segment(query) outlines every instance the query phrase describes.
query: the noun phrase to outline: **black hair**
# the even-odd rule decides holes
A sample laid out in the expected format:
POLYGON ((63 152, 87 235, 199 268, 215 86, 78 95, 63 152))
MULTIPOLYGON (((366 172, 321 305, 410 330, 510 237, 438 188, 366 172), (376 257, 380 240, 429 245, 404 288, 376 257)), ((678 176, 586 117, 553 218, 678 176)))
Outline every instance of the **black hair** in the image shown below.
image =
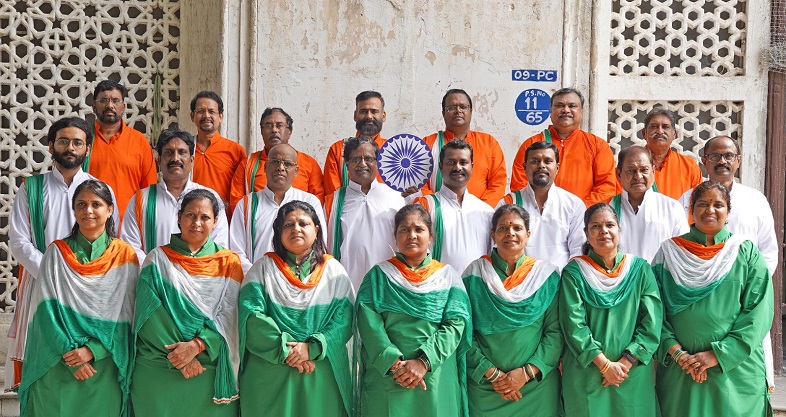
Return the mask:
POLYGON ((439 163, 442 164, 447 149, 469 150, 470 154, 470 161, 473 162, 474 158, 473 149, 471 145, 466 141, 462 139, 455 139, 449 141, 441 148, 439 158, 439 163))
POLYGON ((618 160, 617 169, 621 170, 625 160, 629 153, 636 152, 643 153, 647 156, 649 161, 651 165, 655 165, 651 151, 647 148, 642 146, 636 145, 631 145, 621 151, 618 155, 618 160))
POLYGON ((737 154, 740 154, 740 146, 737 140, 727 135, 720 135, 711 138, 706 142, 703 148, 703 155, 706 156, 711 145, 713 141, 717 139, 726 138, 730 140, 731 140, 735 147, 737 154))
POLYGON ((293 129, 293 120, 291 116, 280 107, 267 107, 263 112, 260 121, 260 127, 262 127, 265 119, 274 113, 278 112, 285 116, 286 120, 287 128, 291 130, 293 129))
POLYGON ((524 222, 525 227, 529 232, 530 228, 530 216, 527 210, 522 207, 515 204, 506 204, 496 209, 492 217, 492 231, 496 230, 499 221, 502 216, 507 213, 513 213, 519 216, 524 222))
POLYGON ((93 97, 93 101, 97 100, 97 96, 102 92, 106 91, 110 91, 116 89, 120 92, 123 99, 127 98, 127 90, 123 85, 118 82, 109 79, 101 81, 97 84, 94 90, 93 97))
POLYGON ((57 132, 64 128, 75 127, 81 130, 85 133, 86 137, 85 141, 87 145, 92 145, 94 136, 92 127, 83 119, 78 117, 65 117, 56 121, 50 126, 47 137, 50 144, 54 142, 57 138, 57 132))
POLYGON ((374 148, 375 158, 378 157, 379 147, 377 143, 371 138, 366 136, 359 136, 361 137, 351 138, 347 139, 345 143, 342 156, 345 161, 349 159, 352 153, 359 148, 362 143, 370 144, 374 148))
POLYGON ((571 87, 566 87, 560 89, 553 93, 551 97, 550 104, 550 108, 554 103, 557 97, 571 93, 575 94, 579 97, 582 109, 584 106, 585 100, 583 95, 578 89, 571 87))
POLYGON ((446 102, 447 98, 452 94, 463 94, 467 99, 469 103, 469 106, 470 112, 473 108, 472 99, 466 91, 462 89, 449 89, 445 94, 442 99, 441 105, 442 107, 442 112, 444 113, 445 112, 446 102))
POLYGON ((555 156, 556 163, 559 163, 559 152, 557 147, 552 143, 544 141, 537 141, 529 146, 525 151, 525 163, 529 159, 529 155, 530 151, 534 151, 544 149, 550 149, 554 152, 555 156))
POLYGON ((282 242, 282 235, 285 219, 288 214, 297 210, 301 210, 309 216, 317 229, 316 238, 311 248, 312 250, 311 254, 312 268, 324 262, 324 256, 327 252, 323 237, 323 226, 320 221, 316 211, 309 203, 297 200, 293 200, 280 207, 273 223, 273 236, 272 240, 274 252, 280 257, 285 260, 287 259, 287 251, 282 242))
POLYGON ((208 200, 212 208, 214 217, 218 217, 221 207, 221 205, 216 197, 211 190, 205 189, 195 189, 190 191, 183 196, 178 213, 178 219, 186 207, 192 202, 198 200, 208 200))
POLYGON ((384 110, 385 102, 382 96, 379 92, 371 90, 367 90, 362 92, 357 95, 355 100, 356 102, 356 106, 361 102, 372 98, 376 98, 380 100, 384 110))
POLYGON ((732 211, 731 210, 730 194, 724 185, 718 182, 707 180, 695 187, 691 193, 690 200, 690 212, 693 213, 697 200, 703 196, 707 192, 713 190, 719 191, 726 203, 728 212, 732 211))
POLYGON ((196 146, 194 138, 187 132, 177 129, 167 129, 162 131, 156 144, 156 149, 159 156, 161 155, 165 146, 173 139, 178 138, 182 140, 189 147, 190 155, 194 155, 196 146))
POLYGON ((224 105, 222 100, 218 94, 212 91, 201 91, 190 101, 190 111, 194 113, 198 99, 202 98, 206 98, 210 99, 214 101, 218 104, 218 110, 219 114, 223 114, 224 110, 224 105))
POLYGON ((658 106, 652 109, 645 117, 644 122, 644 128, 647 129, 652 118, 656 116, 662 115, 668 117, 672 126, 672 129, 676 129, 676 117, 675 113, 671 111, 664 107, 658 106))
MULTIPOLYGON (((588 225, 591 219, 594 214, 600 211, 609 211, 613 216, 619 228, 619 220, 617 215, 614 209, 608 204, 602 202, 594 204, 588 208, 585 212, 584 217, 584 228, 585 234, 588 229, 588 225)), ((586 255, 590 252, 591 246, 587 240, 582 246, 582 254, 586 255)))
MULTIPOLYGON (((116 211, 117 207, 114 202, 112 192, 109 186, 100 180, 91 179, 85 181, 78 185, 74 192, 71 203, 73 211, 75 208, 77 199, 81 193, 86 191, 94 194, 103 200, 108 206, 113 207, 116 211)), ((105 224, 105 231, 110 238, 117 238, 116 227, 114 223, 114 218, 110 215, 105 224)), ((71 238, 76 236, 79 231, 79 225, 76 221, 68 237, 71 238)))
POLYGON ((433 236, 433 223, 429 213, 421 204, 408 204, 399 209, 394 218, 394 234, 395 234, 400 224, 411 214, 416 214, 426 225, 429 231, 430 236, 433 236))

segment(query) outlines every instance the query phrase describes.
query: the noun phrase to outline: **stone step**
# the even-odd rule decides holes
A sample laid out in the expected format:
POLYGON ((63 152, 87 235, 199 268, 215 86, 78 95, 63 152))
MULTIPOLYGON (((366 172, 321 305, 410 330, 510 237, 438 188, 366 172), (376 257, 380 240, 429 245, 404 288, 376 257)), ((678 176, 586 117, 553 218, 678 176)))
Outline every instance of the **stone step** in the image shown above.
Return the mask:
POLYGON ((15 393, 2 393, 0 396, 0 417, 18 417, 20 414, 19 402, 15 393))

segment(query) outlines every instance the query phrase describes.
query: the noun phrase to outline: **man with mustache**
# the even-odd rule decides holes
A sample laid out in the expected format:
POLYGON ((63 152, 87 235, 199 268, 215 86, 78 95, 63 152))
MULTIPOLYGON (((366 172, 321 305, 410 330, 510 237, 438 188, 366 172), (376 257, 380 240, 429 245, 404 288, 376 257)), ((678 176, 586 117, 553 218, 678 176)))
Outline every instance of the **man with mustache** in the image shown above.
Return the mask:
POLYGON ((524 188, 529 183, 524 166, 524 152, 533 142, 544 141, 555 144, 562 159, 562 166, 553 183, 582 199, 587 207, 598 202, 608 202, 616 193, 617 184, 614 172, 614 156, 607 142, 599 137, 579 129, 583 116, 584 96, 574 88, 564 88, 555 92, 551 98, 551 125, 543 132, 529 138, 524 142, 518 151, 514 160, 510 189, 517 190, 524 188))
MULTIPOLYGON (((169 243, 171 235, 180 232, 177 221, 181 200, 188 192, 197 189, 208 189, 219 198, 216 192, 189 179, 194 162, 195 140, 188 132, 173 129, 162 131, 156 145, 160 175, 158 183, 136 192, 129 202, 119 237, 130 244, 136 252, 140 265, 144 262, 147 253, 158 246, 169 243)), ((223 247, 228 247, 228 220, 223 206, 221 206, 211 236, 213 241, 223 247)))
POLYGON ((654 107, 646 116, 644 122, 644 137, 646 141, 646 148, 652 152, 655 168, 655 176, 653 190, 675 199, 679 199, 685 191, 692 189, 702 181, 701 171, 696 161, 689 156, 680 153, 670 147, 676 136, 676 121, 674 113, 662 107, 654 107))
POLYGON ((497 207, 507 204, 516 204, 525 208, 530 216, 530 229, 531 235, 526 247, 526 253, 533 258, 546 261, 562 269, 572 257, 582 255, 582 246, 585 241, 583 218, 586 208, 583 201, 571 193, 555 185, 554 180, 560 168, 560 155, 555 145, 544 141, 532 143, 525 151, 524 164, 527 177, 531 179, 525 188, 508 194, 499 203, 497 207))
MULTIPOLYGON (((264 143, 264 148, 249 155, 245 162, 239 165, 234 175, 230 200, 232 212, 238 202, 250 193, 262 190, 267 182, 265 164, 268 160, 270 150, 277 144, 288 144, 293 130, 293 118, 282 109, 277 107, 264 109, 260 122, 261 132, 264 143)), ((322 170, 314 158, 302 152, 296 151, 298 155, 296 159, 298 166, 297 175, 293 178, 292 186, 316 196, 321 203, 324 199, 324 194, 322 170)))
MULTIPOLYGON (((446 129, 425 137, 424 140, 430 148, 435 167, 439 162, 439 156, 444 146, 452 140, 461 139, 468 143, 474 151, 474 165, 472 170, 474 174, 467 185, 468 191, 490 206, 495 205, 504 195, 507 182, 506 166, 503 152, 497 140, 490 134, 470 130, 473 107, 471 98, 467 92, 461 89, 449 89, 443 97, 441 105, 443 119, 446 125, 446 129)), ((420 191, 424 196, 441 190, 444 184, 442 174, 435 168, 429 180, 420 191)), ((401 194, 406 197, 418 191, 414 187, 401 194)))
MULTIPOLYGON (((712 138, 705 143, 701 159, 710 180, 723 184, 729 192, 730 198, 730 204, 727 222, 729 233, 743 235, 758 247, 772 276, 778 264, 778 241, 775 233, 774 218, 769 204, 765 196, 758 190, 735 181, 735 175, 740 166, 741 158, 740 147, 737 141, 726 135, 720 135, 712 138)), ((772 351, 770 340, 770 334, 768 333, 763 344, 767 369, 767 376, 770 392, 774 389, 774 375, 772 351)), ((679 200, 689 218, 689 223, 693 223, 689 208, 692 189, 685 192, 679 200)))
MULTIPOLYGON (((82 164, 90 153, 93 142, 93 130, 86 120, 76 117, 65 117, 52 124, 47 135, 49 150, 53 161, 51 171, 27 177, 19 187, 15 196, 9 222, 9 247, 19 266, 17 294, 14 316, 9 333, 9 347, 5 369, 5 388, 12 388, 20 382, 29 312, 29 282, 37 276, 44 253, 49 244, 68 235, 75 223, 74 213, 71 209, 74 190, 84 181, 97 179, 82 170, 82 164)), ((112 215, 116 223, 120 217, 115 209, 112 215)))
POLYGON ((342 187, 326 198, 325 209, 328 222, 326 228, 328 250, 345 268, 357 292, 366 273, 375 265, 390 258, 393 254, 392 248, 396 247, 395 238, 393 232, 395 214, 406 203, 399 193, 377 179, 377 158, 379 149, 377 144, 371 137, 349 138, 343 146, 344 154, 342 158, 346 163, 349 178, 348 185, 342 187), (373 240, 369 241, 369 236, 374 236, 373 240))
POLYGON ((490 252, 492 247, 491 236, 491 221, 494 211, 491 206, 469 192, 468 187, 473 171, 473 147, 467 142, 461 139, 449 140, 442 148, 439 157, 439 168, 444 186, 435 193, 416 198, 415 203, 423 205, 431 215, 434 229, 431 255, 435 259, 450 265, 462 273, 471 262, 490 252))
MULTIPOLYGON (((356 108, 353 114, 356 130, 355 137, 363 136, 372 138, 379 148, 387 141, 379 135, 387 116, 384 109, 384 100, 381 94, 375 91, 363 91, 356 96, 356 108)), ((325 162, 323 179, 325 196, 329 196, 338 189, 348 185, 349 175, 343 157, 343 151, 345 144, 350 138, 335 141, 329 149, 325 162)))
POLYGON ((197 145, 193 167, 193 181, 217 192, 225 207, 229 205, 231 185, 235 171, 246 160, 246 151, 241 145, 220 135, 219 130, 224 117, 224 105, 222 100, 214 91, 201 91, 190 102, 190 117, 197 129, 196 141, 197 145))
POLYGON ((653 158, 649 150, 640 146, 630 146, 619 153, 616 174, 623 189, 622 193, 612 198, 610 203, 617 215, 619 228, 623 231, 620 235, 620 246, 627 252, 651 262, 660 247, 662 242, 676 236, 680 236, 690 231, 683 209, 678 201, 661 193, 655 192, 652 188, 655 177, 653 158))
MULTIPOLYGON (((229 248, 237 253, 240 257, 244 273, 248 272, 254 262, 263 257, 265 253, 273 251, 273 223, 281 206, 291 201, 296 200, 309 203, 315 210, 323 228, 326 224, 321 202, 315 195, 294 187, 294 181, 298 177, 300 168, 299 159, 303 155, 287 143, 279 143, 266 150, 264 165, 265 180, 263 188, 245 195, 236 206, 230 224, 230 239, 229 248)), ((270 114, 285 114, 277 111, 270 114)), ((263 123, 273 119, 263 119, 263 123)))
POLYGON ((125 99, 127 92, 124 86, 112 80, 103 80, 95 87, 92 108, 96 118, 94 126, 95 140, 83 165, 82 169, 109 185, 116 192, 117 202, 116 211, 120 213, 121 222, 129 200, 136 191, 156 182, 156 173, 155 162, 151 146, 144 134, 127 125, 122 119, 125 108, 125 99))

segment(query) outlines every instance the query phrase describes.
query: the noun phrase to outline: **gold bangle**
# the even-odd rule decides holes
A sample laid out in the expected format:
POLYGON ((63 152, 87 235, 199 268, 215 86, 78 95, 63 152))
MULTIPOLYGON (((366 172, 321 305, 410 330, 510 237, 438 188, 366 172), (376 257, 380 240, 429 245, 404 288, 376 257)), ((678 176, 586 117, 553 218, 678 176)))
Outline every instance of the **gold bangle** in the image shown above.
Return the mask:
POLYGON ((601 374, 605 374, 608 370, 610 367, 611 361, 607 359, 607 362, 601 370, 600 369, 601 374))

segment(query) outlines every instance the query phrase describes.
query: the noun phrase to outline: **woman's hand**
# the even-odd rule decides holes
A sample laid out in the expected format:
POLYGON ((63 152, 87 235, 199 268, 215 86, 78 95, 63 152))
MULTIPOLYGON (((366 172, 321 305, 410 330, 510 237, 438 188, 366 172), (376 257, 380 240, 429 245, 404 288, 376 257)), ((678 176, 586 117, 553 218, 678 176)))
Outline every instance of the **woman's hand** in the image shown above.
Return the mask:
POLYGON ((495 382, 492 385, 495 391, 501 395, 503 399, 517 401, 522 398, 520 390, 528 380, 523 368, 517 368, 506 373, 495 382))
POLYGON ((403 365, 394 371, 393 376, 395 380, 401 387, 413 389, 420 385, 425 390, 427 389, 423 377, 427 371, 426 366, 420 359, 411 359, 413 360, 399 361, 404 363, 403 365))
POLYGON ((92 351, 88 347, 84 346, 70 351, 63 355, 62 357, 65 363, 70 367, 76 367, 87 363, 94 358, 92 351))
POLYGON ((86 380, 94 376, 97 372, 90 363, 85 363, 72 375, 78 380, 86 380))
POLYGON ((186 365, 180 369, 183 376, 187 379, 197 376, 201 374, 206 370, 196 358, 194 358, 186 365))
POLYGON ((628 378, 628 373, 629 369, 626 365, 619 362, 610 362, 609 367, 603 375, 603 380, 602 384, 604 387, 613 386, 619 386, 624 380, 628 378))
POLYGON ((180 370, 191 362, 201 351, 201 346, 198 341, 197 343, 196 338, 188 342, 179 342, 165 346, 165 348, 172 351, 167 356, 167 358, 174 367, 180 370))
POLYGON ((690 355, 684 355, 688 358, 682 362, 681 366, 684 371, 694 379, 695 382, 702 383, 707 379, 707 370, 718 365, 719 363, 717 358, 713 351, 709 350, 690 355))
POLYGON ((309 374, 313 373, 315 369, 315 365, 314 361, 308 360, 301 362, 298 365, 294 366, 298 371, 299 373, 308 375, 309 374))
POLYGON ((290 347, 289 353, 285 361, 286 364, 292 367, 297 367, 302 363, 310 360, 309 355, 309 346, 308 342, 287 342, 286 345, 290 347))

